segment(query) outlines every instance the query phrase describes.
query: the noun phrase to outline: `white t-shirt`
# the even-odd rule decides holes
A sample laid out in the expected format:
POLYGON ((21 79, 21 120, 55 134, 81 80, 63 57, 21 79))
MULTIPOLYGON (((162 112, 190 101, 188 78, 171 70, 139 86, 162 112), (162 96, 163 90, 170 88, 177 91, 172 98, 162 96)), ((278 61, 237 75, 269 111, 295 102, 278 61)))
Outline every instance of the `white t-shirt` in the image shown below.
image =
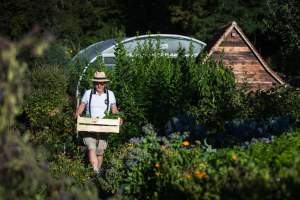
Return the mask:
MULTIPOLYGON (((105 93, 100 94, 102 95, 96 94, 92 94, 91 103, 91 117, 97 117, 102 118, 106 115, 103 113, 105 112, 107 108, 107 103, 106 105, 107 99, 107 94, 105 93)), ((81 102, 86 104, 86 113, 88 117, 89 115, 89 104, 90 94, 93 90, 90 89, 85 92, 81 100, 81 102)), ((109 107, 108 111, 110 111, 113 104, 116 104, 116 100, 113 92, 109 90, 108 89, 109 99, 109 107)))

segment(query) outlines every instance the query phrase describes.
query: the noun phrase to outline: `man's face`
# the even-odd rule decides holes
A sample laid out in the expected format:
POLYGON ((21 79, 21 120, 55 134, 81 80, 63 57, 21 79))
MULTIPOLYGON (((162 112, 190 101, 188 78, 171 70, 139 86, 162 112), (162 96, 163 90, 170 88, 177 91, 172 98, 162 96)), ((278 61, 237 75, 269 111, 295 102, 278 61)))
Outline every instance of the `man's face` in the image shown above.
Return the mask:
POLYGON ((101 93, 105 91, 104 90, 106 83, 104 82, 95 82, 95 85, 96 91, 101 93))

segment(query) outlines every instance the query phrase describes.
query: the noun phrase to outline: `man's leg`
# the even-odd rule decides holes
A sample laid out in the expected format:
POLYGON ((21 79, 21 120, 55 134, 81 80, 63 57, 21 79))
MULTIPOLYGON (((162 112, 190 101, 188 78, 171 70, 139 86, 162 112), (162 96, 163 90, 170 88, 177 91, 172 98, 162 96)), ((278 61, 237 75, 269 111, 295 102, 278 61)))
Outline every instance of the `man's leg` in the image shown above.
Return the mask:
POLYGON ((98 168, 100 171, 103 162, 103 158, 104 152, 107 147, 107 143, 106 140, 104 140, 100 139, 99 142, 97 149, 97 156, 98 164, 98 168))
POLYGON ((98 172, 98 161, 96 151, 96 139, 91 137, 86 137, 84 138, 83 139, 84 143, 88 148, 88 152, 89 162, 90 162, 92 166, 94 171, 97 172, 98 172))
POLYGON ((98 161, 96 153, 96 149, 89 149, 88 153, 89 159, 90 162, 92 166, 94 171, 97 172, 98 172, 98 161))
POLYGON ((102 165, 103 159, 103 155, 98 155, 97 158, 98 163, 96 164, 98 164, 97 168, 99 169, 97 170, 100 170, 102 165))

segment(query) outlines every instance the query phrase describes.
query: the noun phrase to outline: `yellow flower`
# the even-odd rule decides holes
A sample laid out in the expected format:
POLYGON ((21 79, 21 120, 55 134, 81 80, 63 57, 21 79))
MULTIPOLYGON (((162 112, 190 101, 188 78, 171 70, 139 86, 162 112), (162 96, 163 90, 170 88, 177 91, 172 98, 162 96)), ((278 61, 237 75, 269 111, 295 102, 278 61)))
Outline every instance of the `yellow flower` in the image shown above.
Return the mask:
POLYGON ((131 142, 130 144, 129 142, 128 147, 129 150, 133 148, 134 146, 131 142))
POLYGON ((193 174, 199 179, 204 179, 208 178, 208 176, 205 172, 201 171, 197 171, 193 174))
POLYGON ((160 173, 159 172, 155 172, 155 176, 159 177, 160 175, 160 173))
POLYGON ((160 167, 160 163, 158 162, 154 165, 155 167, 155 168, 159 169, 160 167))
POLYGON ((184 173, 184 177, 189 180, 192 178, 192 177, 190 173, 186 173, 185 175, 184 173))
POLYGON ((205 162, 200 162, 198 166, 198 170, 200 167, 200 169, 204 169, 208 167, 208 164, 205 162))
POLYGON ((160 148, 162 151, 166 149, 166 146, 164 145, 160 145, 160 148))
POLYGON ((236 155, 236 154, 233 153, 231 157, 232 162, 233 161, 236 161, 238 159, 236 155))
POLYGON ((186 147, 190 145, 189 141, 186 140, 182 142, 182 146, 186 147))

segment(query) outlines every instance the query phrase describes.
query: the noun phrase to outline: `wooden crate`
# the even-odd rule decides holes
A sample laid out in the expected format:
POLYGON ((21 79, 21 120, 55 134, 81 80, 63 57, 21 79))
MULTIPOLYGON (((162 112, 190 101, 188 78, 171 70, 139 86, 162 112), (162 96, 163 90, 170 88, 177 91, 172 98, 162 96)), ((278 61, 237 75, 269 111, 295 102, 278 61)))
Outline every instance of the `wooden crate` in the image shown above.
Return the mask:
POLYGON ((120 125, 120 119, 104 119, 96 118, 82 117, 78 117, 77 120, 77 131, 80 132, 84 132, 109 133, 119 133, 120 125))

